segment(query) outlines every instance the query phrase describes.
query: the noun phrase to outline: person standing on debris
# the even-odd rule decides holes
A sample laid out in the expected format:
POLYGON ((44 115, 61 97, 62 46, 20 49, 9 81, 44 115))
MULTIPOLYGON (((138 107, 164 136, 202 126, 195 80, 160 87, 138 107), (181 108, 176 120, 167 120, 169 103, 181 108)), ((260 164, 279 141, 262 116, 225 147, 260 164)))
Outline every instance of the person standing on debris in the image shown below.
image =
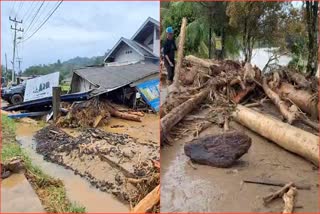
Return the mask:
POLYGON ((175 52, 177 49, 174 38, 173 37, 173 28, 171 27, 167 27, 166 30, 167 37, 164 44, 163 49, 164 58, 164 62, 167 72, 167 76, 168 84, 169 86, 172 82, 174 77, 175 61, 174 59, 175 57, 175 52))

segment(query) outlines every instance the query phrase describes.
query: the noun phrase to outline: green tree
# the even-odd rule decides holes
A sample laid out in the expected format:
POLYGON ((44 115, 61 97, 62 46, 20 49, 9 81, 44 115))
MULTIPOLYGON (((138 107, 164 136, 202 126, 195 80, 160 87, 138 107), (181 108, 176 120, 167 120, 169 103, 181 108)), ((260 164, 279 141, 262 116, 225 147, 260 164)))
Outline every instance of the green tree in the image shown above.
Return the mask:
POLYGON ((226 14, 227 2, 162 2, 161 7, 162 40, 165 38, 165 28, 170 25, 175 29, 175 36, 177 37, 180 33, 181 21, 183 17, 186 17, 188 21, 185 50, 187 54, 192 54, 211 59, 214 52, 216 58, 223 58, 227 53, 234 54, 238 53, 239 48, 233 34, 232 29, 228 24, 228 17, 226 14), (213 46, 214 42, 213 37, 217 37, 217 36, 222 38, 222 51, 216 51, 215 46, 213 46))
POLYGON ((227 14, 230 18, 229 21, 230 25, 236 28, 242 39, 242 50, 245 58, 245 62, 250 62, 252 58, 252 53, 254 46, 258 41, 269 44, 272 44, 276 37, 275 35, 278 31, 280 22, 279 19, 281 16, 284 3, 276 2, 230 2, 227 9, 227 14))

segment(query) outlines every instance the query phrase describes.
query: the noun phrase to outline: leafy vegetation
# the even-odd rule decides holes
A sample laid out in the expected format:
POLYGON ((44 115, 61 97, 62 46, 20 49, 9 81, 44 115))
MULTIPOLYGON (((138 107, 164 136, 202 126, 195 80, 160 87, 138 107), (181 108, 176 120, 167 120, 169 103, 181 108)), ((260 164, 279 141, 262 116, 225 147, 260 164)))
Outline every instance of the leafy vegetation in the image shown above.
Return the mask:
POLYGON ((218 59, 226 57, 233 57, 238 55, 242 52, 246 61, 250 62, 252 58, 252 53, 254 48, 267 47, 279 47, 279 53, 288 53, 293 58, 289 65, 301 70, 306 70, 309 74, 314 75, 317 62, 317 58, 318 42, 316 41, 317 35, 317 23, 319 11, 317 1, 309 1, 305 3, 294 4, 290 2, 161 2, 161 20, 162 32, 161 39, 165 40, 165 28, 169 26, 173 27, 175 31, 175 36, 178 40, 182 17, 187 17, 188 23, 187 27, 186 50, 186 54, 191 54, 205 58, 214 58, 218 59), (216 46, 219 37, 222 44, 222 50, 219 51, 216 46))
MULTIPOLYGON (((23 76, 44 75, 59 71, 60 73, 60 82, 63 80, 72 76, 72 71, 73 69, 92 65, 99 65, 103 64, 103 61, 105 57, 105 54, 104 56, 88 57, 76 57, 63 62, 59 60, 55 63, 44 65, 46 64, 40 65, 36 65, 28 67, 25 71, 20 74, 23 76)), ((12 70, 8 68, 8 72, 5 72, 6 70, 4 66, 1 66, 2 72, 3 72, 3 76, 7 80, 11 80, 12 74, 12 70)))
POLYGON ((85 208, 76 204, 72 203, 68 200, 64 186, 62 181, 53 178, 47 175, 38 167, 32 164, 32 162, 28 155, 18 144, 15 139, 15 135, 16 125, 15 121, 9 118, 5 115, 1 115, 2 117, 2 144, 1 159, 3 163, 14 157, 18 157, 22 158, 25 164, 26 168, 26 172, 25 174, 29 181, 32 185, 40 199, 46 210, 46 211, 55 213, 70 212, 81 213, 85 212, 85 208))

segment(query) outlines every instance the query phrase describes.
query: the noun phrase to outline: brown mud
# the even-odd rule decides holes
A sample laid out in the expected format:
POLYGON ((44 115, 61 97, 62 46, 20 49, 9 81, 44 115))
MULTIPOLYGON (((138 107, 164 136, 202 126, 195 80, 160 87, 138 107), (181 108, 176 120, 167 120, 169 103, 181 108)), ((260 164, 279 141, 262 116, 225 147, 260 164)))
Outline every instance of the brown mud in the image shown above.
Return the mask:
MULTIPOLYGON (((287 151, 235 122, 230 122, 231 129, 242 131, 252 139, 252 145, 248 152, 232 167, 227 169, 217 168, 209 166, 195 164, 191 165, 189 159, 184 152, 184 147, 185 143, 193 139, 192 135, 175 140, 172 146, 164 147, 161 151, 161 212, 281 212, 283 208, 283 203, 282 199, 277 200, 264 207, 262 198, 270 193, 279 189, 279 187, 242 183, 242 179, 248 179, 281 181, 285 183, 292 181, 300 184, 311 185, 311 190, 298 190, 296 201, 296 205, 303 207, 295 210, 295 212, 318 212, 318 171, 311 163, 296 155, 287 151)), ((200 137, 207 135, 223 133, 223 129, 215 125, 212 125, 201 133, 200 137)))
POLYGON ((43 160, 43 156, 35 152, 36 143, 33 139, 34 133, 40 129, 31 126, 27 124, 19 123, 17 127, 17 140, 28 153, 32 161, 35 165, 39 167, 47 174, 51 176, 59 179, 63 181, 66 191, 68 197, 72 202, 79 203, 80 205, 85 207, 87 212, 129 212, 129 206, 122 203, 110 194, 102 192, 94 187, 87 181, 79 176, 74 174, 74 172, 63 167, 59 165, 43 160))

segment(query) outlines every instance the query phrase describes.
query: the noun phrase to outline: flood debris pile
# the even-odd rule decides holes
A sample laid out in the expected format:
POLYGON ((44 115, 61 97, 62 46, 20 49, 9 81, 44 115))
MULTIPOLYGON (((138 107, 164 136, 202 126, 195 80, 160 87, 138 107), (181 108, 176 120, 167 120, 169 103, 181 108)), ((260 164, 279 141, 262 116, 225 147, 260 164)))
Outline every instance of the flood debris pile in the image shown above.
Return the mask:
MULTIPOLYGON (((219 60, 202 59, 191 55, 184 57, 183 53, 185 36, 186 20, 185 17, 182 22, 177 61, 175 69, 175 78, 172 84, 167 87, 167 97, 161 108, 161 145, 171 144, 178 139, 184 139, 184 153, 197 163, 218 167, 230 167, 248 150, 251 144, 251 139, 247 136, 234 129, 239 126, 228 126, 232 119, 256 133, 277 144, 281 147, 306 159, 318 167, 319 161, 318 122, 318 77, 308 77, 287 67, 281 67, 261 70, 249 63, 227 60, 217 61, 219 60), (199 137, 200 133, 211 125, 215 125, 221 128, 218 135, 199 137), (232 136, 231 132, 238 133, 232 136)), ((277 198, 283 198, 285 204, 284 213, 291 213, 294 207, 294 198, 297 192, 292 182, 284 186, 278 191, 263 199, 265 204, 277 198)))
MULTIPOLYGON (((99 129, 91 128, 84 129, 80 135, 75 138, 70 136, 56 126, 52 125, 41 129, 35 136, 37 142, 36 151, 44 156, 46 160, 59 164, 74 171, 74 173, 86 178, 92 185, 104 192, 111 193, 117 198, 123 202, 129 203, 134 207, 146 195, 159 184, 159 169, 153 164, 159 160, 159 146, 151 144, 141 144, 135 139, 126 134, 121 134, 105 132, 99 129)), ((155 203, 150 209, 154 208, 155 203)))
MULTIPOLYGON (((183 52, 185 36, 186 19, 183 19, 176 65, 174 82, 167 88, 168 92, 165 101, 162 105, 160 114, 161 120, 161 145, 170 144, 175 139, 188 136, 198 137, 199 133, 213 124, 217 124, 225 130, 221 137, 228 135, 230 120, 234 120, 282 147, 301 156, 317 165, 319 161, 318 134, 318 96, 317 77, 307 77, 286 67, 280 67, 267 73, 263 72, 257 67, 249 63, 227 60, 217 61, 219 60, 202 59, 191 55, 184 57, 183 52)), ((204 152, 203 147, 198 146, 199 152, 204 152)), ((186 146, 186 151, 190 151, 191 146, 186 146)))
POLYGON ((96 127, 106 125, 112 116, 128 120, 136 121, 141 123, 141 118, 144 114, 142 112, 138 112, 131 110, 132 111, 122 112, 115 108, 110 102, 106 100, 102 100, 102 101, 97 98, 94 98, 87 101, 73 103, 69 109, 70 109, 67 115, 63 117, 60 117, 57 123, 58 126, 63 127, 77 128, 78 127, 96 127))

